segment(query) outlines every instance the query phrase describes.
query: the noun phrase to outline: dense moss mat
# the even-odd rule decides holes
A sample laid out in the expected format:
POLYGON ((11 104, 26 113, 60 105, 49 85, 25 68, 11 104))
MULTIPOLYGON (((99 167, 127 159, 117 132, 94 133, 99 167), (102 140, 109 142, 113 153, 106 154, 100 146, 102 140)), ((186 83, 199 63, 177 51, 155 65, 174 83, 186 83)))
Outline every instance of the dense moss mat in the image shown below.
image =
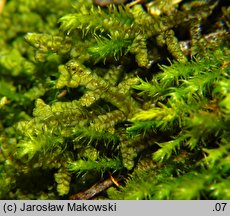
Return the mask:
POLYGON ((226 1, 153 0, 138 4, 134 1, 116 5, 108 5, 100 1, 85 1, 11 0, 6 3, 0 16, 0 199, 187 199, 230 199, 230 48, 229 24, 230 16, 230 8, 226 1))

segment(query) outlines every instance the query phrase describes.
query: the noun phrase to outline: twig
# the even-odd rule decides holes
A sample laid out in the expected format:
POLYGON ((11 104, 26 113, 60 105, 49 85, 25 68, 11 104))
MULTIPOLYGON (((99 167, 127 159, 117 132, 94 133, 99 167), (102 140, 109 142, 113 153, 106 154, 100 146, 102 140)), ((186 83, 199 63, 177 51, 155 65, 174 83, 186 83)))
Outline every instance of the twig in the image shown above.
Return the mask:
MULTIPOLYGON (((88 200, 92 198, 97 194, 98 194, 106 189, 110 187, 114 184, 115 184, 114 181, 115 181, 113 177, 111 175, 110 177, 102 182, 98 183, 95 184, 88 189, 83 192, 80 192, 69 197, 71 198, 68 199, 73 200, 88 200)), ((124 177, 120 177, 116 182, 119 180, 120 180, 124 177)))

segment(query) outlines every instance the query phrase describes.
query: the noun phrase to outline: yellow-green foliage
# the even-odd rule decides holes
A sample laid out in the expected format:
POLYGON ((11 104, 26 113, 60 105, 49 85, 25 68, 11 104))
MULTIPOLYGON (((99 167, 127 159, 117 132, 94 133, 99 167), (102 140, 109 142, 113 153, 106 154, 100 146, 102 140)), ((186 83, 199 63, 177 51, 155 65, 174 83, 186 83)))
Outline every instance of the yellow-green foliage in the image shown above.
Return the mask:
POLYGON ((195 1, 167 0, 167 4, 157 0, 140 3, 134 2, 115 5, 95 5, 90 0, 68 1, 45 0, 33 1, 12 0, 7 2, 0 17, 0 108, 0 199, 67 199, 99 182, 109 177, 119 181, 120 186, 111 187, 103 193, 103 198, 110 199, 229 199, 230 149, 229 142, 230 94, 229 6, 222 0, 216 1, 195 1))

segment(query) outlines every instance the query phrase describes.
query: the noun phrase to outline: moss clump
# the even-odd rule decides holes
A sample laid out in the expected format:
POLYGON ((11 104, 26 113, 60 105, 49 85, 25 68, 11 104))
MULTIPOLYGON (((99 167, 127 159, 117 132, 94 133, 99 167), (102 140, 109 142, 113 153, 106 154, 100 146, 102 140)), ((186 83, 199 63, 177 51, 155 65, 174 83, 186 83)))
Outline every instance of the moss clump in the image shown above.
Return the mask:
POLYGON ((167 1, 166 6, 160 1, 148 1, 142 4, 129 3, 125 4, 99 6, 97 1, 54 1, 18 1, 12 0, 7 2, 1 15, 0 32, 1 51, 0 58, 0 199, 67 199, 73 197, 85 197, 90 198, 100 193, 99 198, 114 199, 228 199, 230 166, 229 161, 230 142, 229 123, 230 106, 229 95, 230 89, 229 78, 230 74, 229 25, 229 6, 223 1, 167 1))

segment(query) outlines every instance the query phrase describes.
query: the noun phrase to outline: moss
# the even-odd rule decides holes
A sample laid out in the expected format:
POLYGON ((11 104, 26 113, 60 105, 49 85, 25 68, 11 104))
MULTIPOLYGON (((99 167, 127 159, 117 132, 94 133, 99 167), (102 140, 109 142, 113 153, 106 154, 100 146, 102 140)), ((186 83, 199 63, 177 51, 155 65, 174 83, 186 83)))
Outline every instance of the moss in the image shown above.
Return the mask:
POLYGON ((41 0, 32 2, 11 0, 7 2, 1 14, 0 33, 1 52, 0 57, 0 199, 67 199, 75 197, 83 197, 92 198, 97 193, 99 199, 229 199, 228 189, 230 169, 229 156, 229 120, 230 108, 229 103, 230 93, 229 6, 223 1, 180 1, 168 0, 166 5, 159 1, 147 1, 143 3, 120 1, 124 4, 108 4, 103 1, 51 1, 41 0))

